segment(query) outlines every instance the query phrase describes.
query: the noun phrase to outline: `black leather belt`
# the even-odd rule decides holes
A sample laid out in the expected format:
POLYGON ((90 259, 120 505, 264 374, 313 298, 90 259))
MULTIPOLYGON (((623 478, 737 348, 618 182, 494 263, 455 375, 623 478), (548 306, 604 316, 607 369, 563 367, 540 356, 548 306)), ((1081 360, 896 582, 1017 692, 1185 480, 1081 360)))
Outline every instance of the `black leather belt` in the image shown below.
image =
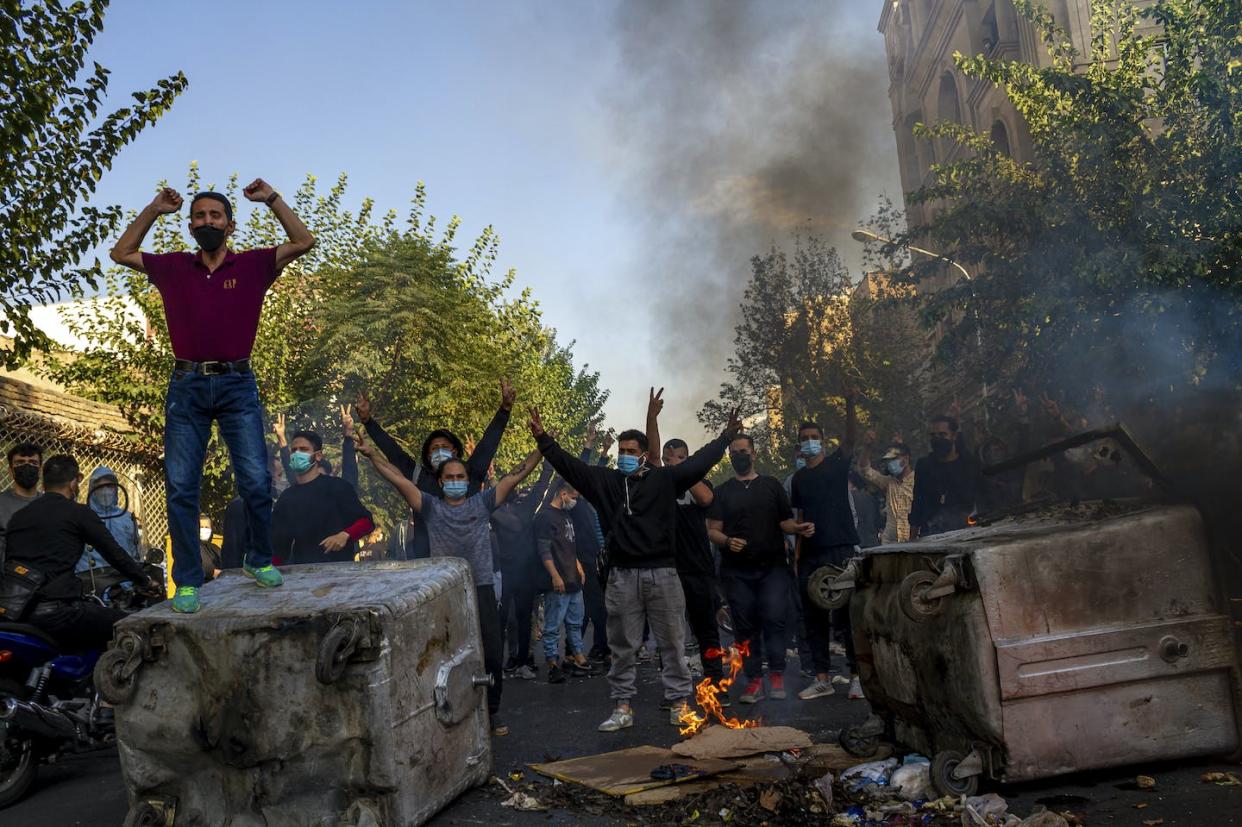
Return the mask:
POLYGON ((175 360, 174 370, 197 373, 203 375, 223 375, 233 373, 251 373, 251 367, 250 358, 233 361, 206 361, 198 362, 180 359, 175 360))

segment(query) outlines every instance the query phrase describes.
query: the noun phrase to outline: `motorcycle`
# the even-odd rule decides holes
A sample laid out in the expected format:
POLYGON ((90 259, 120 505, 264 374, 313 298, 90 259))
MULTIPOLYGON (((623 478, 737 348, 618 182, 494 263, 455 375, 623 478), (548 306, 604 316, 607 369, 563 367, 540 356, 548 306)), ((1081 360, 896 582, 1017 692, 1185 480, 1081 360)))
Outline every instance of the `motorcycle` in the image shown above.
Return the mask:
MULTIPOLYGON (((64 755, 107 748, 116 742, 112 709, 102 704, 92 676, 103 650, 66 654, 52 636, 29 624, 0 621, 0 809, 9 806, 24 797, 34 781, 40 764, 54 762, 64 755)), ((128 612, 138 611, 157 601, 136 591, 125 577, 111 568, 95 570, 82 577, 84 592, 100 602, 128 612)), ((152 549, 143 570, 159 584, 165 581, 161 552, 152 549)))

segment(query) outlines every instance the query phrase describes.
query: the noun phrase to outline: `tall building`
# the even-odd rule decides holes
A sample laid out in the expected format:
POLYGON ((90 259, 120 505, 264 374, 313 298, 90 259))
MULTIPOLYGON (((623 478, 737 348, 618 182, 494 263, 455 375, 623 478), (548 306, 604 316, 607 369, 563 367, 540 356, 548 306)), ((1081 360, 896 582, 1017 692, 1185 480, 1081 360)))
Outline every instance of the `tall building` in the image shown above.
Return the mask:
MULTIPOLYGON (((955 160, 962 147, 950 140, 931 141, 914 137, 913 125, 952 120, 991 136, 995 144, 1019 161, 1032 161, 1031 139, 1025 124, 1004 93, 987 82, 964 77, 954 66, 953 55, 957 52, 1025 62, 1047 67, 1052 60, 1033 26, 1016 12, 1011 0, 884 0, 878 29, 884 36, 890 76, 890 93, 903 192, 912 193, 926 182, 931 164, 955 160)), ((1038 0, 1053 16, 1080 55, 1090 54, 1090 0, 1038 0)), ((921 224, 926 217, 921 206, 906 204, 911 225, 921 224)))

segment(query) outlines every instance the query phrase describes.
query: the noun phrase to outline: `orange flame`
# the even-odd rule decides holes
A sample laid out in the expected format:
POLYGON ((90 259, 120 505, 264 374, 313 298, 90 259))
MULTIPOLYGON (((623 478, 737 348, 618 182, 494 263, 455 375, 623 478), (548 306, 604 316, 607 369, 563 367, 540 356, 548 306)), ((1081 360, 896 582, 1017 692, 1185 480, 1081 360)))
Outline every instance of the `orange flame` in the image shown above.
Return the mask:
POLYGON ((728 728, 735 729, 754 728, 760 726, 759 719, 744 721, 726 716, 718 699, 721 694, 726 694, 735 681, 743 665, 743 660, 749 653, 749 640, 740 644, 733 644, 728 650, 718 649, 708 649, 704 657, 711 658, 722 658, 728 674, 715 685, 710 678, 704 678, 696 687, 696 703, 705 711, 699 712, 691 706, 679 715, 680 735, 687 736, 695 734, 713 718, 728 728))

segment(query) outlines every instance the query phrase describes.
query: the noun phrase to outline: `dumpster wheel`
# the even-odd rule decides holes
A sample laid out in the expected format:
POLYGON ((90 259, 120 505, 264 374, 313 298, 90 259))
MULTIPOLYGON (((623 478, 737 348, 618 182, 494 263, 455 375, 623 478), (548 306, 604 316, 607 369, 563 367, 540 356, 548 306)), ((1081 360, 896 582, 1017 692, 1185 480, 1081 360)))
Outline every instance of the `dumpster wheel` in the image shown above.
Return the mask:
POLYGON ((979 785, 979 775, 975 774, 959 777, 955 772, 964 760, 964 756, 959 752, 948 750, 935 754, 930 766, 930 776, 933 785, 941 795, 954 797, 973 796, 977 793, 979 785))
POLYGON ((162 827, 169 823, 164 813, 148 801, 140 801, 130 809, 122 827, 162 827))
POLYGON ((346 625, 339 624, 331 628, 320 643, 315 669, 316 678, 321 683, 329 685, 335 682, 344 674, 350 656, 354 653, 360 633, 356 623, 346 625))
POLYGON ((829 564, 817 568, 808 579, 807 593, 811 601, 818 607, 824 610, 833 610, 842 608, 848 605, 853 591, 852 587, 840 589, 833 589, 833 581, 843 573, 845 569, 829 564))
POLYGON ((868 758, 872 756, 879 750, 881 739, 888 727, 884 719, 874 714, 860 724, 842 729, 838 738, 840 745, 853 756, 859 758, 868 758))
POLYGON ((923 570, 913 572, 905 577, 901 582, 899 590, 900 596, 899 604, 904 614, 911 620, 917 623, 922 623, 940 614, 943 609, 943 598, 927 599, 926 594, 938 578, 938 574, 932 571, 923 570))

